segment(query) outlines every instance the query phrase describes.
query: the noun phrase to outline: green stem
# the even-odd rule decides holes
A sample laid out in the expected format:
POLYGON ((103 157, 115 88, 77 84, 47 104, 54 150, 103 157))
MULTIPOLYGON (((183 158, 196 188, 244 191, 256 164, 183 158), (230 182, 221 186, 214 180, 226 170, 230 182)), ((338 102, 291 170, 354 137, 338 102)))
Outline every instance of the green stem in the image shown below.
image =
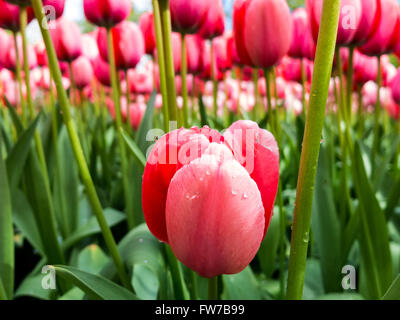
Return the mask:
POLYGON ((189 125, 188 120, 188 98, 187 77, 187 56, 185 38, 185 34, 182 34, 181 37, 181 84, 182 82, 181 88, 181 92, 183 100, 183 123, 184 127, 188 128, 189 125))
POLYGON ((172 30, 171 23, 171 19, 169 5, 169 0, 158 0, 161 15, 162 29, 163 41, 164 55, 166 64, 166 82, 168 91, 168 99, 169 117, 171 121, 177 121, 178 128, 182 126, 178 118, 177 102, 176 95, 175 78, 174 63, 172 46, 171 37, 172 30))
POLYGON ((3 301, 8 300, 5 290, 3 283, 0 277, 0 301, 3 301))
POLYGON ((165 248, 166 254, 172 277, 174 291, 176 300, 185 300, 185 297, 183 284, 184 282, 180 265, 173 252, 169 245, 165 244, 165 248))
POLYGON ((377 86, 378 86, 377 91, 377 97, 374 116, 374 127, 373 131, 374 135, 373 139, 373 143, 371 159, 372 165, 372 171, 374 174, 376 166, 375 162, 377 153, 379 149, 380 141, 379 133, 380 129, 380 115, 381 111, 380 96, 380 92, 382 80, 381 59, 380 55, 377 59, 378 59, 378 65, 377 86))
POLYGON ((25 127, 26 127, 27 123, 27 115, 26 106, 24 100, 23 90, 22 86, 21 65, 17 37, 17 33, 13 31, 13 37, 14 41, 15 51, 16 67, 15 74, 17 78, 19 93, 20 99, 20 103, 22 114, 22 122, 25 127))
POLYGON ((190 290, 190 296, 191 300, 197 300, 197 282, 196 275, 195 271, 191 270, 189 271, 190 275, 190 285, 191 283, 190 290))
POLYGON ((287 299, 302 299, 305 274, 312 206, 316 174, 322 131, 324 124, 325 111, 328 94, 337 34, 340 8, 340 0, 332 0, 323 2, 322 16, 316 54, 314 70, 311 91, 309 108, 306 122, 297 188, 296 203, 294 214, 289 265, 287 289, 287 299))
POLYGON ((354 47, 350 45, 349 52, 349 57, 347 75, 347 96, 346 94, 347 99, 346 108, 347 106, 347 111, 348 125, 351 125, 352 111, 352 105, 353 81, 353 77, 354 69, 353 71, 354 51, 354 47))
POLYGON ((258 69, 253 69, 252 73, 252 77, 254 88, 254 93, 255 103, 253 109, 253 120, 256 121, 257 121, 258 111, 258 107, 260 99, 260 97, 258 85, 259 73, 258 69))
POLYGON ((51 71, 52 77, 55 81, 59 102, 63 115, 65 125, 67 129, 71 144, 79 169, 82 180, 86 188, 87 195, 102 232, 106 245, 109 250, 119 276, 124 286, 131 289, 130 282, 113 236, 105 218, 104 213, 86 162, 73 119, 71 115, 68 99, 62 83, 62 78, 60 69, 53 44, 51 39, 47 22, 44 16, 42 2, 39 0, 32 0, 32 4, 37 21, 43 21, 39 25, 48 56, 49 68, 51 71))
POLYGON ((285 287, 285 266, 286 250, 285 246, 286 240, 286 230, 287 222, 286 213, 283 206, 282 189, 282 184, 283 183, 279 182, 278 192, 277 196, 279 209, 280 229, 280 243, 279 247, 280 257, 280 263, 279 274, 280 282, 281 296, 284 297, 285 287))
POLYGON ((218 277, 213 277, 208 280, 208 300, 218 300, 218 277))
POLYGON ((120 101, 120 97, 117 79, 117 71, 115 61, 115 55, 114 51, 112 33, 110 28, 107 28, 108 59, 110 64, 110 71, 112 88, 116 117, 116 128, 118 136, 118 142, 120 151, 122 174, 123 185, 125 200, 126 208, 126 212, 129 229, 133 229, 135 225, 134 209, 132 201, 133 200, 132 193, 130 189, 129 176, 128 160, 127 159, 126 146, 122 134, 123 127, 122 122, 122 118, 120 101))
POLYGON ((128 76, 128 71, 126 68, 124 71, 124 75, 126 83, 126 101, 127 105, 126 118, 127 118, 126 122, 128 130, 130 133, 132 128, 131 123, 130 104, 131 104, 130 95, 130 84, 128 76))
POLYGON ((264 71, 264 75, 266 82, 267 105, 268 120, 269 126, 269 127, 272 133, 275 133, 275 130, 273 120, 273 116, 271 92, 270 70, 271 69, 265 69, 264 71))
POLYGON ((169 113, 168 96, 168 92, 166 76, 166 71, 164 51, 161 16, 159 4, 158 0, 152 0, 153 8, 153 13, 155 30, 156 38, 157 54, 159 70, 160 84, 160 89, 162 97, 163 102, 163 106, 162 108, 163 114, 164 128, 165 132, 169 132, 169 113))

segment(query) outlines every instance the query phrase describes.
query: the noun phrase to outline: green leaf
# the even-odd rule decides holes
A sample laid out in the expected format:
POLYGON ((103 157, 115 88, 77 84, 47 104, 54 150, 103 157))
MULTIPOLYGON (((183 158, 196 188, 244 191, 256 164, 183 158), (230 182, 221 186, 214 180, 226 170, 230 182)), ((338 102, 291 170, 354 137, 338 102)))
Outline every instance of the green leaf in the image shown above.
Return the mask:
POLYGON ((22 234, 38 252, 42 255, 44 255, 44 249, 41 240, 40 234, 37 226, 35 221, 34 214, 31 207, 28 202, 24 193, 18 189, 16 189, 13 194, 12 198, 13 216, 14 222, 18 229, 22 234))
POLYGON ((133 268, 133 272, 132 285, 139 299, 146 300, 156 300, 157 298, 160 285, 158 277, 157 272, 152 269, 151 267, 146 264, 135 264, 133 268))
POLYGON ((109 260, 109 259, 97 244, 93 244, 88 246, 79 253, 78 260, 78 268, 83 271, 94 274, 99 274, 104 266, 109 260))
POLYGON ((261 266, 261 268, 267 277, 271 277, 271 276, 275 270, 276 266, 276 262, 277 252, 279 247, 280 231, 280 225, 279 214, 278 212, 273 215, 270 224, 268 228, 267 234, 261 245, 257 255, 261 266))
POLYGON ((29 276, 25 278, 18 288, 15 294, 15 298, 26 297, 30 297, 43 300, 47 300, 51 299, 52 291, 50 290, 43 289, 42 282, 44 278, 45 274, 34 274, 29 276))
POLYGON ((321 146, 315 187, 312 220, 312 228, 315 241, 318 245, 320 257, 320 263, 324 286, 326 292, 335 292, 340 290, 341 265, 340 252, 340 237, 341 233, 339 220, 336 211, 330 171, 332 164, 328 153, 329 151, 326 146, 321 146))
POLYGON ((209 126, 209 120, 208 122, 207 112, 205 108, 201 94, 199 96, 199 107, 201 122, 201 127, 205 126, 209 126))
POLYGON ((149 130, 153 129, 154 111, 155 102, 156 98, 156 92, 153 92, 151 96, 147 105, 146 111, 141 123, 141 124, 136 135, 136 137, 135 141, 139 148, 142 152, 144 154, 146 154, 148 148, 151 144, 153 142, 150 142, 146 141, 146 137, 149 130))
POLYGON ((241 272, 237 274, 231 275, 224 275, 222 276, 224 284, 223 298, 227 300, 261 300, 261 292, 259 284, 250 266, 249 266, 241 272))
POLYGON ((40 117, 40 113, 38 115, 29 127, 20 136, 17 142, 13 147, 7 157, 6 163, 8 176, 9 178, 10 190, 15 190, 20 180, 23 170, 23 168, 29 155, 31 143, 34 137, 35 131, 40 117))
POLYGON ((362 257, 364 271, 366 276, 366 282, 371 298, 380 298, 389 286, 392 280, 392 262, 390 252, 388 229, 385 216, 380 207, 367 175, 362 157, 359 143, 357 141, 355 144, 352 166, 355 186, 360 205, 360 231, 359 240, 362 257))
POLYGON ((133 293, 109 280, 100 276, 94 275, 72 267, 66 266, 54 266, 57 275, 66 280, 70 282, 79 288, 87 294, 90 298, 98 300, 137 300, 137 297, 133 293))
POLYGON ((16 110, 10 103, 6 97, 4 97, 5 102, 7 107, 10 112, 11 117, 14 125, 18 134, 18 135, 24 130, 22 122, 19 116, 16 111, 16 110))
POLYGON ((125 142, 129 148, 134 159, 136 164, 140 167, 140 168, 143 173, 146 165, 146 159, 144 155, 137 144, 128 136, 128 134, 121 129, 121 133, 123 138, 124 138, 125 142))
POLYGON ((382 298, 384 300, 400 300, 400 274, 393 282, 387 291, 382 298))
POLYGON ((362 295, 354 293, 330 293, 332 294, 328 294, 320 296, 315 298, 317 300, 364 300, 364 297, 363 299, 362 295))
MULTIPOLYGON (((67 249, 76 243, 87 237, 100 233, 101 231, 97 221, 96 217, 91 217, 88 222, 84 225, 80 227, 69 237, 65 240, 62 246, 65 251, 67 249)), ((109 227, 112 227, 116 225, 125 220, 125 215, 122 213, 113 209, 108 208, 104 210, 106 220, 109 227)))
POLYGON ((5 163, 2 154, 2 138, 0 135, 0 278, 5 295, 5 298, 11 299, 13 295, 14 285, 14 235, 12 217, 12 213, 10 193, 5 163))

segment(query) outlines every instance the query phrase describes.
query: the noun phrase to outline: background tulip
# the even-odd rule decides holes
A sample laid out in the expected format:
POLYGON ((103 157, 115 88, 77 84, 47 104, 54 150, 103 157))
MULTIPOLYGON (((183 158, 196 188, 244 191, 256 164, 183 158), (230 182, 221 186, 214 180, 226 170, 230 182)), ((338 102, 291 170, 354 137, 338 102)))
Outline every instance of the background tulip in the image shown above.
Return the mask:
POLYGON ((94 75, 92 66, 88 58, 82 56, 78 58, 72 63, 72 70, 76 87, 81 90, 90 84, 92 80, 94 75))
POLYGON ((145 42, 146 54, 150 54, 151 55, 153 54, 156 47, 155 31, 154 27, 153 14, 152 12, 146 12, 141 15, 141 16, 139 20, 139 25, 144 37, 145 42))
POLYGON ((210 0, 198 1, 176 0, 169 0, 170 7, 172 27, 173 31, 178 32, 184 34, 193 34, 197 32, 201 26, 205 19, 208 12, 210 5, 210 0))
POLYGON ((88 20, 92 23, 98 26, 110 28, 113 27, 127 18, 132 9, 130 0, 84 0, 83 5, 85 15, 88 20))
POLYGON ((379 0, 361 0, 362 9, 361 14, 361 19, 355 35, 352 41, 355 44, 359 45, 365 43, 376 31, 379 25, 380 18, 381 12, 379 0))
POLYGON ((75 23, 64 18, 61 18, 56 21, 56 25, 54 29, 50 29, 50 33, 52 38, 58 59, 62 61, 70 62, 74 60, 79 57, 82 53, 82 45, 81 32, 79 28, 75 23))
MULTIPOLYGON (((145 45, 143 36, 141 30, 134 22, 125 21, 111 29, 113 41, 116 66, 119 69, 127 69, 136 67, 145 52, 145 45)), ((108 61, 107 36, 105 28, 99 30, 97 38, 98 47, 99 47, 100 54, 105 61, 108 61)))
MULTIPOLYGON (((222 35, 225 29, 225 15, 223 5, 221 0, 216 0, 209 6, 208 11, 204 20, 198 33, 202 38, 207 39, 211 39, 222 35)), ((208 1, 203 1, 206 2, 208 1)))
MULTIPOLYGON (((20 12, 19 8, 17 5, 11 4, 7 2, 4 0, 0 0, 0 28, 2 28, 10 30, 14 32, 17 32, 20 28, 19 18, 20 12)), ((28 23, 33 18, 31 14, 29 14, 28 17, 28 23)))

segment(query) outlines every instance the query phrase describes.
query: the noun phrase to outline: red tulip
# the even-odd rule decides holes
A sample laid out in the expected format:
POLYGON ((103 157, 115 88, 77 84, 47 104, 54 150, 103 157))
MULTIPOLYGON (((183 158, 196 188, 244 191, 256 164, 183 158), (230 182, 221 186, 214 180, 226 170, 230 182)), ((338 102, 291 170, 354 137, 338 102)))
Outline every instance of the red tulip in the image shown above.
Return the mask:
POLYGON ((153 13, 151 12, 146 12, 141 15, 139 22, 139 25, 144 37, 146 52, 146 54, 150 54, 151 55, 153 54, 156 47, 156 40, 154 23, 153 18, 153 13))
POLYGON ((115 26, 124 20, 128 17, 131 11, 131 0, 84 0, 83 7, 84 5, 84 12, 87 19, 92 23, 98 26, 110 28, 115 26))
POLYGON ((101 56, 99 56, 92 61, 92 65, 94 73, 95 76, 98 81, 105 86, 110 87, 111 85, 110 71, 110 67, 108 63, 101 58, 101 56))
MULTIPOLYGON (((302 78, 301 61, 298 59, 294 59, 287 57, 283 59, 282 58, 281 64, 280 62, 279 68, 282 73, 283 78, 288 81, 302 82, 302 78)), ((311 81, 313 67, 311 62, 308 60, 304 60, 303 63, 305 75, 305 80, 307 81, 311 81)))
POLYGON ((246 0, 235 0, 233 10, 233 23, 235 43, 236 49, 241 63, 248 66, 252 66, 253 64, 247 51, 245 43, 244 27, 245 25, 245 16, 248 3, 246 0))
POLYGON ((45 14, 49 16, 51 18, 57 19, 63 15, 65 4, 65 0, 42 0, 44 11, 45 9, 45 14), (53 14, 56 16, 52 17, 49 15, 53 14))
POLYGON ((227 35, 227 48, 229 59, 232 63, 236 65, 240 65, 241 63, 241 62, 237 49, 233 32, 229 32, 227 35))
POLYGON ((129 86, 130 86, 129 91, 130 92, 138 94, 151 94, 153 90, 154 84, 154 80, 152 74, 146 71, 140 71, 132 69, 131 68, 128 72, 129 86))
POLYGON ((315 55, 316 47, 314 40, 311 33, 311 27, 309 22, 309 18, 307 12, 304 8, 298 8, 292 13, 293 29, 293 34, 290 48, 288 54, 290 56, 293 58, 306 58, 310 60, 314 60, 315 55))
POLYGON ((400 104, 400 70, 399 68, 395 77, 392 82, 391 88, 392 92, 392 96, 394 100, 396 103, 400 104))
POLYGON ((217 68, 222 72, 224 72, 232 68, 233 67, 233 63, 229 54, 228 49, 227 38, 224 36, 220 36, 212 40, 212 43, 214 47, 214 50, 217 68))
POLYGON ((270 211, 266 214, 263 206, 271 206, 270 200, 275 199, 273 181, 266 182, 268 178, 275 179, 276 161, 276 143, 269 133, 258 128, 256 124, 238 124, 233 125, 230 129, 234 134, 230 136, 234 145, 233 150, 243 143, 241 133, 246 135, 244 149, 245 157, 240 149, 234 154, 231 147, 224 142, 224 138, 216 131, 206 128, 181 129, 173 131, 162 137, 157 141, 148 159, 143 179, 142 199, 145 218, 151 232, 160 240, 169 243, 174 253, 181 262, 204 277, 212 277, 222 274, 231 274, 241 272, 251 261, 257 252, 263 238, 271 215, 270 211), (253 179, 246 169, 256 156, 253 179), (263 169, 263 176, 259 176, 258 169, 263 169))
POLYGON ((207 39, 211 39, 220 36, 224 33, 225 27, 225 15, 223 5, 221 0, 215 0, 209 7, 204 20, 198 33, 202 38, 207 39))
POLYGON ((208 12, 210 5, 210 1, 208 0, 197 1, 177 0, 170 0, 169 6, 170 4, 171 19, 173 31, 178 32, 182 34, 193 34, 198 32, 204 21, 208 12))
POLYGON ((371 56, 378 56, 389 52, 393 50, 398 42, 400 28, 399 7, 397 0, 379 0, 381 13, 377 30, 365 44, 358 49, 365 54, 371 56))
POLYGON ((234 7, 235 31, 239 28, 244 28, 234 37, 237 37, 236 43, 239 55, 241 59, 245 60, 247 55, 250 60, 252 65, 261 68, 268 68, 276 64, 289 51, 292 35, 292 23, 289 8, 285 0, 250 0, 248 1, 238 0, 234 7))
POLYGON ((79 28, 77 24, 64 18, 60 18, 55 22, 56 24, 54 29, 50 29, 51 38, 52 38, 56 53, 59 60, 64 61, 70 62, 74 60, 79 57, 82 53, 82 36, 79 28))
POLYGON ((75 82, 75 84, 78 89, 82 89, 89 85, 90 84, 92 80, 94 75, 93 73, 93 69, 91 63, 87 57, 81 56, 72 63, 72 70, 75 82))
MULTIPOLYGON (((129 21, 125 21, 111 29, 113 40, 115 57, 116 67, 119 69, 127 69, 136 67, 144 54, 145 50, 144 38, 140 29, 135 23, 129 21)), ((103 28, 99 30, 97 40, 100 54, 105 61, 108 61, 107 34, 106 29, 103 28)))
MULTIPOLYGON (((0 28, 7 29, 15 32, 19 31, 20 27, 20 23, 19 16, 20 15, 19 8, 18 6, 8 3, 4 0, 0 0, 0 28)), ((29 13, 28 18, 28 22, 29 22, 33 19, 33 15, 29 13)))
POLYGON ((36 43, 33 48, 36 54, 38 65, 44 67, 42 66, 47 66, 48 61, 47 60, 47 54, 45 46, 43 41, 36 43))

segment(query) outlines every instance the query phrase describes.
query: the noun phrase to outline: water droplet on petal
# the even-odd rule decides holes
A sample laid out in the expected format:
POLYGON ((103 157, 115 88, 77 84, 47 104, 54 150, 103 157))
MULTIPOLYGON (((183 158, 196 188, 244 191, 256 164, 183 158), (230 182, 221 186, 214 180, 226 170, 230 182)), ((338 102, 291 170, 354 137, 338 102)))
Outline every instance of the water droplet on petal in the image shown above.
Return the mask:
POLYGON ((233 190, 232 191, 232 195, 235 196, 237 195, 237 192, 233 190))
POLYGON ((191 197, 189 193, 187 193, 185 197, 187 198, 185 199, 190 199, 191 197))
POLYGON ((242 196, 242 199, 248 199, 248 196, 245 192, 242 196))
POLYGON ((207 170, 206 173, 207 176, 210 176, 211 174, 209 170, 207 170))

